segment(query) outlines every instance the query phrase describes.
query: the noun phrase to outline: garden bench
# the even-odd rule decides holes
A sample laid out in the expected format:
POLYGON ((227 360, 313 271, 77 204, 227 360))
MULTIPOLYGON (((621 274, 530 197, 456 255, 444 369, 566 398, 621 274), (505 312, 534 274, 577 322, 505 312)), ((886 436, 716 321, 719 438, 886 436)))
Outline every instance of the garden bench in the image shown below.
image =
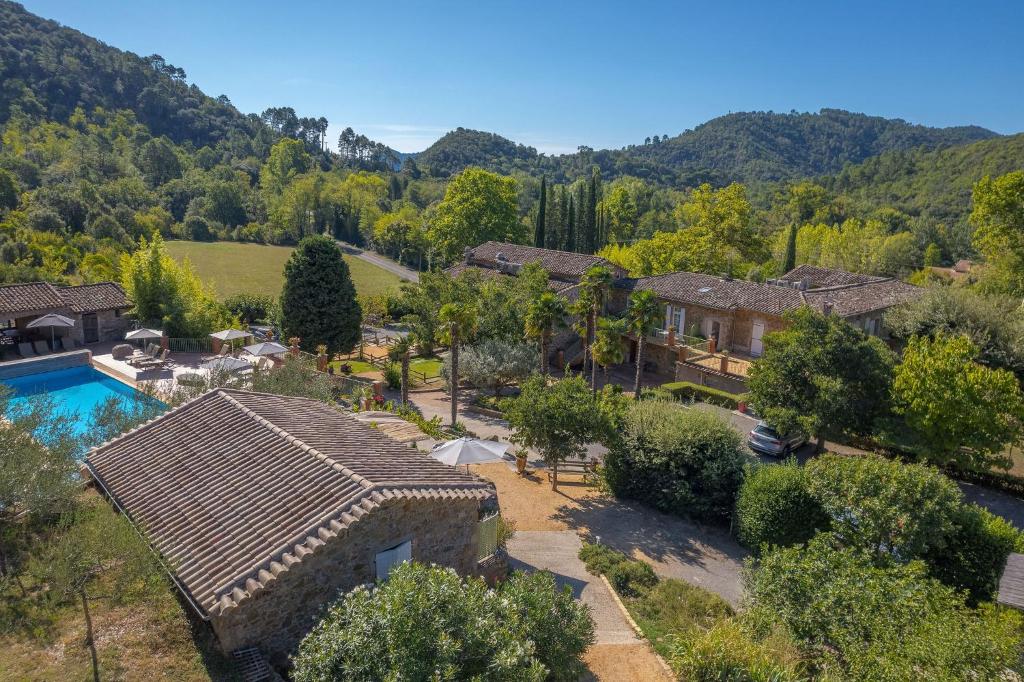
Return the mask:
MULTIPOLYGON (((585 477, 595 472, 597 462, 594 460, 577 460, 573 461, 565 461, 558 464, 558 474, 569 473, 577 473, 581 474, 585 477)), ((549 469, 547 473, 548 480, 551 481, 552 471, 549 469)))

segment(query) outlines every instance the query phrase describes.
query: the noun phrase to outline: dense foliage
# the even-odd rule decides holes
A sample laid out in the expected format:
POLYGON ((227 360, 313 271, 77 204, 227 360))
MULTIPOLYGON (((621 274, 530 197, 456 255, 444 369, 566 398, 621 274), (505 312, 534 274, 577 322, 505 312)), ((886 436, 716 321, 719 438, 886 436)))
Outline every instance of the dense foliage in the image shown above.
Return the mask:
POLYGON ((303 239, 285 265, 285 283, 281 297, 281 323, 285 337, 300 337, 303 349, 310 350, 322 344, 331 352, 349 352, 361 336, 361 312, 348 267, 337 244, 329 238, 321 236, 303 239))
POLYGON ((208 286, 201 282, 188 262, 179 263, 167 255, 161 236, 157 232, 150 243, 141 237, 139 249, 130 255, 122 255, 120 267, 123 288, 133 304, 132 313, 142 325, 161 329, 169 337, 201 338, 211 333, 230 326, 233 318, 227 308, 220 304, 208 286))
POLYGON ((933 339, 922 337, 912 337, 895 372, 892 390, 895 409, 912 432, 913 445, 928 461, 942 465, 952 462, 964 467, 986 469, 994 465, 1010 468, 1012 462, 1004 451, 1006 446, 1020 441, 1024 416, 1024 401, 1017 378, 1009 370, 989 368, 976 362, 978 350, 966 336, 948 337, 940 333, 933 339))
POLYGON ((385 582, 371 589, 358 588, 338 600, 300 644, 294 663, 293 678, 300 682, 322 682, 339 679, 358 681, 410 679, 576 680, 582 669, 581 654, 593 641, 594 627, 586 607, 573 599, 570 589, 558 590, 550 573, 515 574, 493 591, 479 578, 462 579, 451 569, 408 563, 398 566, 385 582))
POLYGON ((621 432, 605 458, 602 474, 609 487, 617 495, 645 502, 663 511, 704 520, 721 521, 729 518, 742 480, 747 457, 739 435, 729 424, 716 415, 703 411, 687 409, 676 403, 653 400, 632 404, 627 412, 621 432))
POLYGON ((807 471, 792 459, 780 465, 757 466, 746 474, 736 502, 736 527, 738 539, 746 546, 756 551, 765 546, 788 546, 807 542, 819 532, 829 530, 830 518, 810 491, 807 471))
POLYGON ((765 335, 763 356, 751 366, 748 385, 750 401, 764 418, 783 433, 800 432, 823 439, 844 434, 870 434, 877 418, 886 414, 892 373, 893 355, 880 339, 865 334, 837 316, 821 314, 805 307, 786 314, 787 329, 765 335))
POLYGON ((826 534, 813 539, 807 548, 783 548, 766 555, 747 575, 746 588, 754 606, 749 618, 765 627, 780 621, 810 655, 818 672, 842 679, 1001 679, 1004 668, 1017 666, 1022 622, 1020 614, 987 606, 975 611, 967 607, 961 595, 927 576, 925 567, 917 561, 909 564, 881 563, 858 549, 837 547, 826 534))

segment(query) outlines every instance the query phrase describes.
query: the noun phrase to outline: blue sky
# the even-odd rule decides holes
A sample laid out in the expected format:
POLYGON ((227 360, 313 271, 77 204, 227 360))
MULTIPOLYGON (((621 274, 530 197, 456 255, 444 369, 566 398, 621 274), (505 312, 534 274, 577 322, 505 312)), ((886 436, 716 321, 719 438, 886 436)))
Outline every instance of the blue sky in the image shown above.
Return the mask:
POLYGON ((188 79, 212 95, 226 94, 242 112, 259 112, 269 106, 293 106, 300 115, 327 116, 333 141, 345 125, 405 152, 421 150, 446 131, 459 126, 492 131, 550 153, 572 151, 582 143, 596 148, 619 147, 655 134, 674 135, 730 110, 816 111, 829 106, 938 126, 978 124, 1002 133, 1024 131, 1024 2, 1019 1, 757 2, 493 2, 284 2, 203 0, 21 0, 29 10, 141 55, 156 53, 187 71, 188 79))

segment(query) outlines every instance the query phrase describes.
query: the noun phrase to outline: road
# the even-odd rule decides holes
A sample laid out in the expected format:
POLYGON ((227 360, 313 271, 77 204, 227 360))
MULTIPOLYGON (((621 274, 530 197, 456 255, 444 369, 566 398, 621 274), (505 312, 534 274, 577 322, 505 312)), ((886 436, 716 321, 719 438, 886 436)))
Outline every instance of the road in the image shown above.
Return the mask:
POLYGON ((390 272, 396 275, 406 281, 419 282, 419 273, 375 252, 367 251, 343 241, 337 240, 338 244, 346 254, 358 258, 390 272))

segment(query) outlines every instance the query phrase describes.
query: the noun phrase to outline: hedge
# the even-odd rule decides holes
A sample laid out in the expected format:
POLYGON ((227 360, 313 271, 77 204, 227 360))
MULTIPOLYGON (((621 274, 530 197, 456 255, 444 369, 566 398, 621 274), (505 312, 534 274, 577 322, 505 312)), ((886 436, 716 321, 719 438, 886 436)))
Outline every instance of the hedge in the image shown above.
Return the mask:
POLYGON ((663 384, 661 388, 669 391, 677 399, 693 399, 731 409, 737 409, 740 402, 747 400, 746 394, 734 394, 718 389, 684 381, 663 384))

